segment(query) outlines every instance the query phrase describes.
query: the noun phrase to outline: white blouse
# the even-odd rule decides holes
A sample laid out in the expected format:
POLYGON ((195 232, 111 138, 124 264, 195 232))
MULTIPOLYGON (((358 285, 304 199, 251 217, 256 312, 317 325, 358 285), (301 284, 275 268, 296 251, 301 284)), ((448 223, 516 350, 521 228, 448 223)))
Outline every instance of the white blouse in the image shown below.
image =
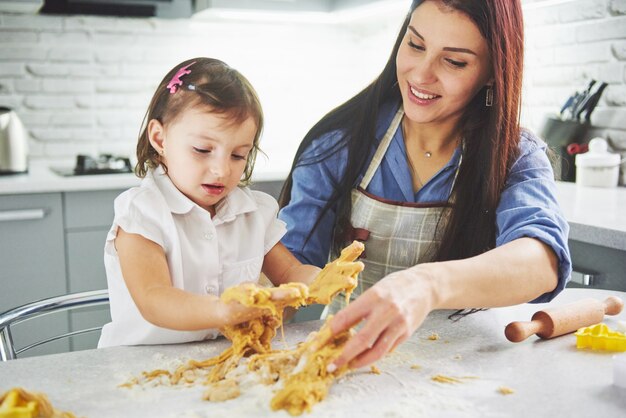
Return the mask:
POLYGON ((195 331, 178 331, 155 326, 144 319, 133 301, 124 281, 117 252, 114 243, 119 226, 129 233, 139 234, 161 246, 166 255, 173 286, 192 293, 220 295, 226 288, 244 282, 258 282, 265 254, 270 251, 286 232, 285 223, 277 219, 278 204, 272 197, 264 193, 243 188, 236 188, 216 205, 216 214, 212 220, 210 213, 193 202, 177 189, 161 167, 148 173, 139 186, 129 189, 115 199, 115 217, 105 243, 104 259, 107 276, 112 321, 103 327, 98 347, 126 345, 179 343, 214 338, 220 333, 214 329, 195 331))

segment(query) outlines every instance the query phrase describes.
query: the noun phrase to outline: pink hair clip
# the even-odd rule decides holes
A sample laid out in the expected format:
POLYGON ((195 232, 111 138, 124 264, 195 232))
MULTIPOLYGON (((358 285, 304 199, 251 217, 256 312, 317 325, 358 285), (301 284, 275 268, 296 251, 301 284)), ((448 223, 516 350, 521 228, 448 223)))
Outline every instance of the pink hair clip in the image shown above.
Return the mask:
POLYGON ((187 69, 192 65, 196 63, 194 61, 186 66, 179 69, 169 82, 167 86, 170 92, 170 94, 172 94, 176 92, 178 88, 177 86, 181 85, 182 87, 183 81, 179 78, 187 74, 191 74, 191 71, 187 69))

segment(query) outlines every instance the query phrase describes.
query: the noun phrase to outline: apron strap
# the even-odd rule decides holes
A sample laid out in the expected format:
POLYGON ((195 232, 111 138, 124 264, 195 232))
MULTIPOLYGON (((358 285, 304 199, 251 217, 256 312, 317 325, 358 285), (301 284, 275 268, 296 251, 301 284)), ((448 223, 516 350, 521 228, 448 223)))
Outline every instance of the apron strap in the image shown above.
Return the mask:
POLYGON ((380 164, 388 148, 395 133, 396 132, 404 114, 403 107, 401 104, 378 147, 366 172, 360 184, 360 187, 365 190, 369 184, 380 164))
MULTIPOLYGON (((403 107, 401 104, 378 147, 366 172, 359 185, 361 189, 366 190, 369 184, 380 164, 399 126, 404 115, 403 107)), ((454 203, 455 197, 452 193, 463 158, 463 152, 465 148, 465 143, 463 140, 461 155, 457 166, 449 192, 449 203, 454 203)))

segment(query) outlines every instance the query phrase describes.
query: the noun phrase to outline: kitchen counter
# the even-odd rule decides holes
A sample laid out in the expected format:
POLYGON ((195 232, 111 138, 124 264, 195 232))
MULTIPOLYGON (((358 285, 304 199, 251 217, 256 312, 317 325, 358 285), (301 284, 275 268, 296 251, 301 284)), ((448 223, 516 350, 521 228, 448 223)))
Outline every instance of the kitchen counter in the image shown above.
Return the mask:
MULTIPOLYGON (((626 389, 612 385, 612 353, 575 349, 575 337, 571 334, 549 340, 541 340, 534 336, 520 343, 509 343, 502 334, 506 324, 514 320, 528 320, 535 311, 545 308, 547 304, 525 305, 494 309, 471 315, 455 323, 447 319, 448 311, 437 311, 430 314, 422 327, 393 353, 377 363, 381 375, 374 374, 365 369, 353 372, 333 384, 327 399, 314 407, 310 417, 378 416, 409 417, 422 416, 435 417, 486 416, 490 417, 565 416, 621 416, 626 408, 626 389), (459 378, 459 383, 439 383, 430 379, 437 375, 459 378), (503 395, 500 388, 510 388, 514 393, 503 395)), ((244 392, 239 398, 222 403, 211 403, 200 400, 205 386, 171 387, 167 386, 122 388, 117 386, 144 371, 162 368, 172 370, 188 358, 201 360, 218 354, 229 345, 225 339, 209 342, 161 346, 118 347, 15 360, 0 364, 0 392, 16 386, 47 393, 55 408, 92 418, 105 417, 183 417, 250 416, 289 417, 285 411, 271 412, 269 408, 271 394, 265 386, 254 387, 244 392)), ((584 289, 567 289, 548 305, 555 306, 590 297, 603 300, 609 295, 616 295, 626 300, 626 293, 584 289)), ((320 320, 286 325, 286 341, 292 346, 322 325, 320 320)), ((626 315, 623 311, 618 317, 605 317, 605 323, 614 328, 617 320, 626 320, 626 315)), ((274 346, 281 349, 280 337, 274 346)))
MULTIPOLYGON (((626 209, 626 186, 611 189, 579 187, 574 183, 557 182, 557 198, 571 227, 570 239, 620 250, 626 250, 626 218, 623 214, 626 209)), ((57 192, 105 190, 125 189, 139 184, 140 180, 133 174, 90 175, 69 177, 60 176, 50 170, 50 164, 40 161, 35 161, 30 164, 30 172, 23 175, 0 176, 0 195, 57 192)), ((258 172, 252 177, 255 182, 271 182, 281 181, 286 177, 286 173, 278 172, 258 172)), ((71 167, 71 163, 66 163, 65 168, 71 167)))
MULTIPOLYGON (((50 163, 42 161, 32 161, 29 165, 29 173, 21 174, 0 176, 0 195, 58 192, 85 191, 107 190, 124 189, 139 185, 140 181, 133 173, 85 175, 64 177, 53 172, 49 167, 59 167, 70 170, 73 166, 73 162, 50 163)), ((253 173, 253 180, 258 182, 282 180, 287 176, 283 173, 267 172, 253 173)))
POLYGON ((605 188, 582 187, 570 182, 557 182, 557 197, 570 227, 570 239, 596 245, 622 250, 626 250, 626 187, 605 188))
POLYGON ((0 195, 7 194, 23 194, 40 193, 86 191, 106 190, 123 189, 129 188, 139 184, 140 180, 133 173, 88 175, 64 177, 52 171, 49 166, 69 169, 72 167, 72 163, 62 164, 50 164, 42 162, 31 162, 29 165, 29 172, 24 174, 19 174, 0 176, 0 195))

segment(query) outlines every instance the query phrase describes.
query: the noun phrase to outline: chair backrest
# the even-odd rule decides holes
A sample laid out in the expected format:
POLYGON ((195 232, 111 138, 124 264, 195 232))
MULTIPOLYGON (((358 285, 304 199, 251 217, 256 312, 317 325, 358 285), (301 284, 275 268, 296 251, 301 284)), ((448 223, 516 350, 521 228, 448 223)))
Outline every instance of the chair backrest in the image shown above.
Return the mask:
POLYGON ((23 321, 52 313, 107 304, 109 303, 109 295, 106 289, 69 294, 48 298, 17 307, 0 314, 0 361, 5 361, 17 358, 18 354, 43 344, 60 339, 95 331, 99 331, 102 327, 96 327, 73 331, 41 340, 22 348, 16 349, 14 345, 10 327, 23 321))

